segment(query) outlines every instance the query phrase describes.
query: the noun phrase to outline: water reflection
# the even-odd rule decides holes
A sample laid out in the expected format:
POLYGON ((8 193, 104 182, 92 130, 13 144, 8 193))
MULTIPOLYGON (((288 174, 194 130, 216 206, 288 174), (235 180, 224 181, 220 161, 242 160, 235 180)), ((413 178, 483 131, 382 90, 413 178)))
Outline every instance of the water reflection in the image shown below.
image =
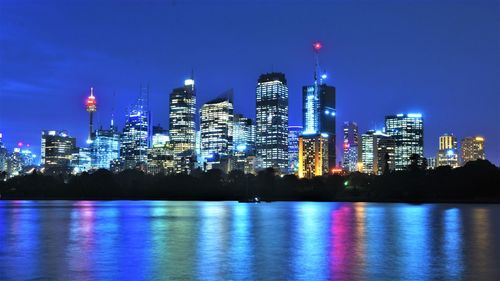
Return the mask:
POLYGON ((494 219, 500 215, 500 205, 421 205, 354 203, 299 203, 241 204, 230 202, 143 202, 113 201, 109 202, 25 201, 0 201, 0 280, 46 279, 51 280, 319 280, 333 279, 338 280, 494 280, 500 273, 500 261, 499 222, 494 219))

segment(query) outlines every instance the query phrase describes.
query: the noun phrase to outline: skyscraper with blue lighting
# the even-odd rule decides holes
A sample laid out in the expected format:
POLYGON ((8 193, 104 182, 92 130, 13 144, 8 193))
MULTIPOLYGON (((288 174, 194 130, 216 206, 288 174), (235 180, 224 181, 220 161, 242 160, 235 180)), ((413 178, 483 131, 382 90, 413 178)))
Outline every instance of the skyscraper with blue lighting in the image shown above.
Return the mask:
MULTIPOLYGON (((335 87, 326 85, 323 81, 328 77, 325 73, 321 71, 319 64, 319 52, 322 47, 321 43, 317 42, 313 44, 316 61, 316 65, 314 75, 314 81, 313 85, 303 87, 302 95, 303 113, 303 123, 304 129, 301 135, 303 139, 317 138, 317 141, 310 143, 322 143, 326 142, 328 151, 322 150, 323 154, 327 154, 328 164, 328 168, 323 170, 330 171, 336 166, 336 150, 335 146, 336 132, 336 108, 335 104, 336 98, 336 92, 335 87)), ((315 159, 319 162, 318 157, 312 157, 299 156, 299 159, 315 159)), ((307 152, 308 150, 299 147, 299 151, 307 152)), ((305 162, 299 165, 311 166, 305 162)), ((305 172, 304 175, 310 175, 313 173, 305 172)), ((309 142, 298 142, 305 144, 309 142)), ((320 165, 316 162, 315 166, 320 165)), ((299 170, 304 169, 299 167, 299 170)))

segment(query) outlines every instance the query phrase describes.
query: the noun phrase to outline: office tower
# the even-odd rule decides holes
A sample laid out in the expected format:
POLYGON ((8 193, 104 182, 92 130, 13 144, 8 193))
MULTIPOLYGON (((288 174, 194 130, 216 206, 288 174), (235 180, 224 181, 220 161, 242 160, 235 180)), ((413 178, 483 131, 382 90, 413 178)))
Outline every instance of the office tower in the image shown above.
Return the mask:
POLYGON ((303 135, 299 136, 299 154, 298 152, 299 159, 298 178, 311 178, 315 176, 321 176, 329 173, 329 169, 328 162, 329 162, 328 143, 329 137, 325 134, 318 134, 314 135, 303 135))
POLYGON ((90 144, 91 164, 92 169, 111 169, 111 162, 120 158, 120 148, 121 136, 112 124, 109 129, 100 129, 95 132, 94 141, 90 144))
POLYGON ((201 107, 200 112, 201 149, 201 155, 205 166, 206 164, 205 170, 209 170, 213 168, 218 168, 226 172, 229 170, 228 163, 233 147, 233 114, 232 91, 231 89, 217 98, 206 103, 201 107))
POLYGON ((93 94, 93 87, 91 87, 90 90, 90 96, 87 98, 86 103, 86 111, 89 112, 90 121, 89 122, 89 135, 87 141, 89 144, 93 139, 93 113, 96 112, 96 100, 93 94))
POLYGON ((176 168, 176 173, 189 173, 194 166, 196 137, 195 133, 196 131, 195 123, 196 111, 196 99, 195 82, 192 78, 184 81, 184 86, 179 88, 175 88, 170 95, 169 108, 170 108, 169 119, 169 127, 170 141, 173 146, 175 156, 176 168))
POLYGON ((378 157, 377 152, 378 152, 377 145, 377 139, 375 135, 375 130, 370 130, 365 133, 361 135, 362 151, 361 157, 362 167, 362 172, 369 174, 375 174, 378 169, 378 160, 377 162, 378 157))
POLYGON ((362 171, 363 173, 380 175, 395 169, 395 142, 392 137, 379 131, 370 130, 361 135, 361 155, 362 171))
POLYGON ((163 145, 167 143, 170 143, 170 138, 167 130, 160 126, 160 124, 153 126, 152 133, 152 137, 151 146, 153 147, 156 145, 163 145))
POLYGON ((166 175, 174 173, 175 164, 174 163, 174 159, 173 146, 168 142, 156 142, 152 147, 148 149, 148 153, 147 172, 154 175, 159 174, 166 175))
POLYGON ((91 149, 86 147, 82 147, 84 148, 76 148, 74 153, 72 155, 70 163, 71 170, 72 174, 79 174, 83 172, 86 172, 92 169, 92 158, 91 149))
POLYGON ((358 127, 357 123, 348 121, 349 122, 344 122, 343 129, 343 166, 344 170, 351 172, 357 171, 357 164, 360 158, 359 152, 360 148, 359 143, 359 138, 358 127))
POLYGON ((257 85, 256 92, 256 161, 257 169, 273 168, 282 173, 286 173, 288 165, 288 88, 286 79, 284 73, 276 73, 274 72, 260 75, 257 85))
POLYGON ((314 75, 314 81, 313 85, 303 87, 302 95, 303 105, 303 122, 304 128, 303 135, 316 135, 321 134, 326 136, 328 144, 328 163, 329 171, 335 168, 336 164, 336 146, 335 148, 336 128, 336 92, 335 87, 326 85, 323 81, 328 77, 320 70, 319 61, 319 52, 322 47, 321 43, 317 42, 313 44, 313 50, 315 55, 316 63, 314 75))
POLYGON ((0 172, 8 171, 7 170, 7 163, 8 153, 7 149, 3 143, 2 139, 3 137, 2 133, 0 133, 0 172))
POLYGON ((461 145, 461 153, 462 163, 464 164, 468 162, 469 161, 474 161, 480 159, 485 159, 484 144, 485 140, 484 137, 478 136, 474 136, 476 137, 467 137, 462 140, 461 145))
POLYGON ((41 144, 41 163, 44 173, 48 175, 68 174, 71 170, 70 162, 72 158, 72 154, 76 151, 76 139, 70 136, 64 131, 42 131, 41 144))
POLYGON ((408 113, 410 114, 402 114, 387 116, 385 118, 385 129, 387 134, 393 137, 396 146, 395 149, 395 170, 406 170, 411 163, 411 158, 414 153, 419 157, 419 159, 423 160, 423 146, 424 140, 423 136, 424 132, 422 115, 420 114, 408 113))
POLYGON ((255 126, 253 120, 250 118, 245 117, 241 114, 234 114, 233 137, 233 146, 235 152, 242 152, 246 155, 255 155, 255 126))
POLYGON ((141 92, 136 104, 131 107, 127 115, 120 146, 120 156, 123 167, 123 169, 132 169, 140 167, 144 167, 147 161, 147 150, 149 146, 150 128, 150 113, 148 109, 148 102, 149 88, 141 88, 141 92))
POLYGON ((255 126, 253 120, 250 118, 245 117, 241 114, 234 114, 233 131, 233 148, 231 166, 231 170, 238 170, 242 171, 249 170, 253 170, 249 167, 245 168, 255 157, 255 126))
POLYGON ((300 126, 289 126, 288 131, 288 167, 288 173, 291 174, 295 174, 298 172, 299 164, 299 137, 304 127, 300 126))
POLYGON ((456 137, 452 134, 445 134, 439 137, 439 147, 437 155, 437 166, 450 166, 453 168, 459 167, 458 152, 457 145, 457 141, 456 137))
POLYGON ((379 131, 376 131, 375 134, 377 141, 377 167, 376 174, 381 175, 395 170, 395 146, 396 148, 395 140, 390 136, 379 131))

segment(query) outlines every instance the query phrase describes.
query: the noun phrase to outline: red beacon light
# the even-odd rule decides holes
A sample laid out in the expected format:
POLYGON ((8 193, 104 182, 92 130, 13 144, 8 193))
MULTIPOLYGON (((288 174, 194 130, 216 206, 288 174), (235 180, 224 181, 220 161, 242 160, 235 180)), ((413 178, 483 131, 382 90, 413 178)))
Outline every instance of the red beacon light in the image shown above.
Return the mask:
POLYGON ((322 46, 321 42, 317 41, 318 42, 314 42, 313 44, 313 48, 317 53, 322 47, 322 46))
POLYGON ((19 142, 17 143, 18 147, 22 147, 23 146, 23 142, 19 142))

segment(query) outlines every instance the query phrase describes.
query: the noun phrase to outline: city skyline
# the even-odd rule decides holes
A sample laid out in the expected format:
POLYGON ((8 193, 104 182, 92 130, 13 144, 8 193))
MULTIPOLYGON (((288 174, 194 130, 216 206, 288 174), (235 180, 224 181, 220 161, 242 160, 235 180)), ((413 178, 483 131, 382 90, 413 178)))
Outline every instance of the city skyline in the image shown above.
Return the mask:
MULTIPOLYGON (((297 29, 298 36, 292 36, 286 28, 282 34, 271 37, 272 46, 255 40, 252 46, 254 50, 247 51, 241 47, 253 39, 252 31, 262 26, 245 14, 241 16, 256 26, 237 25, 247 37, 235 43, 236 33, 232 30, 218 36, 216 42, 203 40, 200 31, 182 48, 165 51, 151 47, 156 43, 163 47, 169 40, 152 37, 144 47, 146 52, 133 49, 138 46, 132 39, 129 47, 116 48, 117 42, 110 39, 91 40, 102 34, 96 30, 103 24, 110 30, 132 30, 131 39, 156 34, 155 20, 160 24, 165 20, 148 5, 135 3, 122 8, 126 14, 133 14, 133 7, 153 13, 151 21, 141 17, 144 31, 135 29, 120 17, 117 24, 101 18, 96 24, 80 17, 68 18, 77 12, 86 11, 86 17, 98 13, 85 4, 79 3, 74 7, 62 7, 67 15, 55 15, 56 7, 49 5, 40 8, 52 17, 43 18, 34 13, 36 4, 10 5, 0 11, 2 26, 6 27, 1 37, 0 58, 0 90, 3 102, 0 106, 0 131, 10 151, 20 141, 30 144, 37 155, 40 147, 40 134, 42 130, 66 130, 77 139, 78 146, 84 146, 88 133, 88 115, 82 103, 88 96, 88 90, 92 85, 99 108, 94 117, 94 128, 108 127, 113 110, 117 126, 122 130, 125 120, 125 109, 133 104, 139 93, 141 83, 147 83, 151 86, 152 123, 168 127, 168 100, 170 92, 188 78, 192 68, 197 85, 197 113, 203 104, 229 87, 234 88, 234 109, 246 116, 255 118, 255 81, 260 74, 273 71, 285 72, 289 86, 289 125, 301 125, 301 86, 310 84, 314 67, 310 43, 320 39, 324 45, 321 60, 322 66, 329 75, 327 83, 337 88, 337 136, 342 136, 341 126, 346 120, 358 123, 360 132, 382 128, 385 115, 412 112, 422 112, 426 126, 424 156, 436 156, 439 135, 452 132, 458 139, 479 135, 486 138, 486 157, 496 164, 500 164, 499 109, 499 92, 500 54, 493 52, 498 39, 494 25, 500 20, 494 17, 495 6, 488 1, 451 7, 441 3, 415 4, 414 12, 392 2, 391 7, 408 17, 408 22, 399 28, 387 26, 397 15, 382 4, 374 9, 387 17, 374 25, 384 27, 398 35, 395 40, 378 33, 385 40, 373 38, 374 33, 362 32, 356 37, 352 37, 346 28, 338 25, 348 17, 326 21, 325 12, 320 11, 318 15, 335 28, 322 27, 307 33, 308 23, 297 29), (66 19, 75 29, 78 34, 86 35, 89 40, 76 49, 81 39, 64 39, 65 27, 54 28, 54 35, 40 33, 35 25, 52 26, 57 19, 66 19), (415 26, 418 15, 430 15, 433 23, 419 29, 415 26), (437 18, 431 7, 436 7, 454 17, 449 24, 443 19, 437 18), (360 50, 361 43, 370 38, 374 40, 371 53, 360 50), (476 28, 484 28, 488 40, 481 40, 472 32, 476 28), (409 45, 419 40, 427 38, 425 51, 409 45), (418 37, 413 38, 403 32, 405 28, 416 29, 418 37), (210 42, 205 48, 187 46, 197 42, 210 42), (13 49, 26 41, 37 40, 38 44, 27 44, 17 50, 13 49), (430 59, 440 56, 440 65, 430 59), (35 15, 31 21, 23 20, 28 15, 35 15), (460 19, 471 26, 457 25, 460 19), (20 110, 11 104, 22 104, 20 110), (444 32, 447 26, 454 32, 444 32), (49 74, 41 73, 47 67, 49 74), (461 65, 455 64, 458 56, 461 65)), ((168 20, 168 39, 187 38, 182 31, 206 30, 198 24, 182 21, 177 26, 168 20)), ((200 23, 206 16, 199 11, 207 6, 185 3, 175 5, 157 4, 160 11, 182 15, 182 8, 190 7, 200 23)), ((208 7, 216 13, 240 10, 240 5, 225 7, 216 5, 208 7)), ((352 9, 349 4, 323 4, 337 9, 333 14, 352 9)), ((291 16, 298 16, 299 3, 286 8, 291 16)), ((276 4, 258 4, 249 10, 265 7, 276 8, 276 4)), ((236 15, 230 12, 226 21, 236 21, 236 15)), ((270 37, 272 32, 262 31, 265 38, 270 37)), ((285 17, 285 12, 277 12, 277 18, 285 17)), ((372 10, 366 14, 369 19, 375 16, 372 10)), ((220 24, 225 22, 221 19, 208 24, 220 24)), ((272 25, 285 28, 276 20, 272 25)), ((337 142, 337 152, 341 151, 341 142, 337 142)), ((103 4, 104 11, 113 5, 103 4)))

